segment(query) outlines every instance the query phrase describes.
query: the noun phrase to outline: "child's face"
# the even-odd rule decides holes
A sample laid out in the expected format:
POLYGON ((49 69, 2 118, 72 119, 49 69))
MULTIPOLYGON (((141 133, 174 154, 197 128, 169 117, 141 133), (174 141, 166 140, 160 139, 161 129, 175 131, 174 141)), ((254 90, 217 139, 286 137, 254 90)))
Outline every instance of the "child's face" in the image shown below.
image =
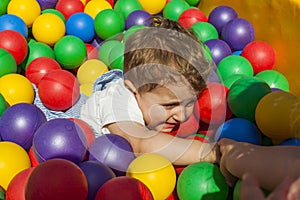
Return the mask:
POLYGON ((136 98, 143 115, 145 122, 148 128, 157 131, 166 133, 171 132, 174 127, 180 123, 186 121, 193 111, 194 105, 197 99, 196 95, 191 88, 185 85, 172 85, 168 86, 158 87, 151 91, 136 95, 136 98))

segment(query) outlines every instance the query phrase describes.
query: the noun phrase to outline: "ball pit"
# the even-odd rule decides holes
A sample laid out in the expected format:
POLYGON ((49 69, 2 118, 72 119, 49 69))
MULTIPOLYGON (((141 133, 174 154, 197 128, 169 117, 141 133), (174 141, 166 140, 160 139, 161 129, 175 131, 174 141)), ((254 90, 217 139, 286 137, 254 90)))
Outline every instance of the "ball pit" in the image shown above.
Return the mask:
POLYGON ((27 26, 24 21, 24 20, 17 16, 13 14, 5 14, 0 16, 0 29, 1 31, 6 30, 14 30, 20 33, 26 38, 28 37, 28 30, 27 26))
POLYGON ((93 1, 89 1, 84 8, 84 13, 86 13, 90 15, 94 20, 96 16, 97 16, 97 14, 103 10, 108 9, 112 9, 112 7, 110 3, 106 1, 98 0, 91 0, 93 1))
MULTIPOLYGON (((135 11, 143 10, 142 7, 142 6, 138 0, 118 0, 115 5, 114 8, 123 18, 123 19, 127 19, 128 15, 135 11)), ((147 13, 149 12, 145 11, 143 11, 147 13)))

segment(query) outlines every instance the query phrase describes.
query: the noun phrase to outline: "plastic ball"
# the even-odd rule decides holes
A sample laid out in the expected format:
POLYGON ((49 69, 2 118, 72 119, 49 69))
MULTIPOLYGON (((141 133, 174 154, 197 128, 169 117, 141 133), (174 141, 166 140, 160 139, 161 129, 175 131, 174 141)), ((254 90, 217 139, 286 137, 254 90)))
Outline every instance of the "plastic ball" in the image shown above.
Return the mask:
POLYGON ((48 108, 52 110, 60 111, 64 111, 72 107, 78 100, 80 95, 79 84, 75 76, 71 72, 64 70, 54 70, 44 75, 44 76, 40 81, 38 85, 38 94, 40 98, 42 103, 48 108))
POLYGON ((242 18, 235 18, 228 22, 223 28, 221 34, 221 38, 230 46, 232 50, 241 50, 248 44, 254 40, 255 34, 254 28, 252 24, 247 20, 242 18))
MULTIPOLYGON (((95 200, 96 195, 98 190, 108 181, 116 177, 114 173, 109 167, 104 164, 100 162, 94 161, 86 161, 79 164, 78 165, 81 169, 85 175, 88 183, 88 195, 87 200, 95 200)), ((119 193, 119 192, 120 191, 116 192, 119 193)))
POLYGON ((41 162, 55 158, 60 158, 64 159, 69 160, 75 163, 78 163, 82 161, 86 153, 87 146, 87 142, 85 134, 82 129, 78 124, 71 120, 62 118, 57 118, 48 121, 38 128, 34 136, 33 141, 33 149, 38 161, 41 162))
POLYGON ((254 77, 245 77, 247 78, 242 78, 234 83, 230 88, 229 92, 228 93, 227 99, 229 107, 233 114, 238 117, 247 119, 254 122, 255 120, 255 113, 256 107, 259 101, 266 95, 271 92, 271 89, 267 83, 258 78, 254 77))
POLYGON ((138 0, 142 6, 143 10, 144 10, 150 13, 151 15, 160 13, 164 8, 166 4, 166 0, 151 0, 153 1, 145 0, 138 0))
POLYGON ((65 24, 66 20, 63 14, 59 11, 55 9, 46 9, 42 11, 42 14, 51 13, 49 14, 54 14, 61 18, 61 19, 65 24))
POLYGON ((0 3, 0 16, 6 14, 8 3, 11 1, 9 0, 2 0, 0 3))
POLYGON ((42 42, 51 46, 52 46, 60 39, 65 35, 66 30, 65 25, 63 21, 60 17, 55 14, 50 13, 46 13, 37 17, 32 26, 32 33, 34 37, 37 41, 42 42))
MULTIPOLYGON (((2 94, 0 92, 0 117, 1 117, 3 113, 9 106, 8 104, 7 106, 7 103, 2 94)), ((1 135, 0 137, 0 142, 1 140, 1 135)))
POLYGON ((34 167, 40 164, 35 155, 34 154, 33 147, 31 146, 28 152, 29 157, 31 162, 31 166, 34 167))
POLYGON ((6 200, 5 193, 6 193, 2 187, 0 185, 0 200, 6 200))
POLYGON ((135 25, 133 26, 132 26, 124 32, 123 38, 122 42, 125 44, 128 38, 134 33, 138 30, 148 27, 144 25, 135 25))
POLYGON ((41 10, 50 9, 51 9, 55 8, 56 4, 57 4, 58 0, 37 0, 40 6, 41 10))
POLYGON ((211 163, 203 162, 199 162, 190 165, 184 168, 184 169, 180 174, 178 178, 177 185, 177 191, 179 199, 191 200, 194 199, 204 199, 209 196, 211 199, 226 200, 229 192, 229 188, 226 182, 224 177, 217 166, 211 163))
POLYGON ((188 119, 188 120, 180 124, 174 128, 170 134, 174 136, 181 137, 185 138, 190 136, 191 135, 197 133, 198 130, 200 125, 199 126, 199 121, 195 116, 193 113, 188 119))
POLYGON ((282 146, 300 146, 300 138, 293 138, 285 140, 278 145, 282 146))
POLYGON ((289 83, 286 77, 281 73, 275 70, 265 70, 256 74, 255 77, 261 78, 263 80, 272 88, 275 88, 280 89, 284 91, 289 92, 289 83))
POLYGON ((85 44, 87 51, 87 60, 94 59, 98 59, 98 51, 97 46, 96 48, 93 44, 87 43, 85 43, 85 44))
POLYGON ((97 59, 92 59, 84 62, 78 69, 77 74, 77 78, 80 84, 89 83, 94 83, 94 82, 97 78, 103 74, 108 71, 108 69, 106 65, 101 61, 97 59))
POLYGON ((61 66, 66 69, 73 69, 78 67, 85 61, 87 54, 87 52, 85 44, 81 39, 75 36, 71 35, 69 35, 62 37, 54 46, 54 52, 56 59, 61 66))
POLYGON ((75 122, 76 123, 81 127, 84 132, 86 137, 87 143, 87 144, 88 149, 93 142, 94 142, 95 138, 95 134, 93 130, 90 126, 89 124, 88 124, 84 121, 80 119, 76 118, 70 118, 70 120, 75 122))
POLYGON ((104 42, 100 47, 98 53, 99 60, 100 60, 105 63, 108 67, 110 63, 109 61, 109 57, 110 53, 115 46, 119 46, 122 45, 120 41, 116 40, 108 40, 104 42))
POLYGON ((271 45, 266 42, 262 41, 253 41, 246 45, 243 49, 241 55, 247 59, 248 59, 252 66, 255 74, 265 70, 272 70, 276 62, 276 55, 275 51, 271 45))
POLYGON ((247 76, 253 76, 254 73, 253 70, 251 63, 245 58, 241 56, 234 55, 230 55, 228 56, 227 56, 220 61, 217 66, 217 73, 219 77, 221 80, 225 80, 228 77, 235 74, 241 74, 247 76))
POLYGON ((0 150, 1 154, 0 161, 0 178, 1 176, 0 182, 0 186, 2 186, 6 191, 9 184, 14 177, 16 175, 20 172, 25 169, 30 168, 30 160, 28 155, 26 151, 20 146, 15 143, 6 141, 1 141, 0 144, 0 150))
POLYGON ((81 84, 80 87, 80 93, 81 93, 87 96, 91 96, 93 92, 93 83, 83 83, 85 84, 81 84))
POLYGON ((94 19, 95 19, 96 15, 103 10, 108 9, 112 9, 112 8, 111 4, 107 1, 99 0, 91 0, 93 1, 89 1, 86 5, 84 9, 84 13, 88 14, 89 15, 94 19))
POLYGON ((68 19, 72 14, 80 12, 84 12, 84 7, 83 3, 79 0, 58 0, 57 5, 56 3, 55 9, 61 12, 64 16, 67 21, 68 19))
POLYGON ((48 57, 54 59, 55 59, 55 55, 53 49, 48 45, 44 43, 36 41, 32 39, 28 42, 29 51, 28 49, 28 55, 21 65, 20 66, 25 70, 31 61, 32 61, 37 58, 42 57, 48 57))
POLYGON ((195 105, 194 111, 196 118, 208 124, 220 124, 231 117, 232 115, 227 103, 227 98, 228 88, 220 83, 213 82, 209 82, 211 83, 208 83, 206 88, 201 92, 195 105))
POLYGON ((213 9, 210 13, 208 17, 208 22, 212 24, 217 30, 219 34, 221 33, 224 26, 225 25, 230 21, 238 17, 238 15, 237 13, 232 7, 228 6, 217 6, 217 7, 213 9))
POLYGON ((47 57, 39 57, 30 62, 25 71, 25 75, 31 82, 37 86, 42 78, 44 77, 44 75, 51 71, 56 70, 60 70, 61 68, 59 64, 55 59, 47 57))
POLYGON ((154 199, 165 199, 171 195, 175 187, 176 181, 176 173, 174 168, 171 162, 168 159, 158 154, 149 153, 151 154, 144 154, 136 158, 132 161, 128 167, 127 173, 126 175, 137 179, 144 183, 150 190, 152 194, 154 199))
POLYGON ((84 200, 87 198, 88 192, 88 186, 86 178, 82 170, 75 164, 67 160, 61 159, 51 159, 35 167, 27 181, 25 196, 26 199, 33 199, 54 200, 52 199, 61 200, 71 199, 84 200))
POLYGON ((125 27, 125 22, 121 15, 116 11, 112 9, 106 9, 97 14, 94 21, 94 25, 96 33, 99 37, 103 39, 107 39, 116 35, 124 31, 125 27))
POLYGON ((218 33, 214 26, 207 22, 195 22, 190 28, 195 32, 197 36, 201 41, 205 42, 209 40, 216 39, 218 39, 218 33))
POLYGON ((178 19, 179 24, 185 28, 189 28, 194 24, 197 22, 208 22, 207 16, 200 10, 197 8, 189 8, 182 12, 178 19))
POLYGON ((32 104, 26 103, 20 103, 9 107, 5 111, 0 119, 0 131, 1 137, 3 141, 8 141, 13 142, 21 146, 27 150, 32 146, 32 142, 35 132, 43 123, 47 121, 45 114, 36 106, 32 104))
POLYGON ((169 1, 164 8, 163 12, 163 16, 168 19, 175 20, 173 21, 178 21, 179 16, 183 13, 182 12, 190 8, 189 4, 185 1, 169 1))
POLYGON ((300 115, 298 107, 299 103, 299 99, 297 97, 290 93, 282 91, 275 91, 277 92, 272 92, 264 96, 258 103, 255 113, 256 124, 262 132, 263 134, 272 139, 273 142, 276 143, 282 142, 284 140, 292 138, 299 137, 299 131, 300 129, 298 121, 300 115))
POLYGON ((0 48, 2 48, 8 51, 13 56, 15 60, 17 65, 21 63, 25 58, 27 55, 28 51, 28 47, 26 39, 22 34, 16 31, 12 30, 4 30, 0 32, 0 48))
POLYGON ((19 74, 6 74, 0 78, 0 92, 3 96, 7 103, 11 106, 18 103, 32 103, 35 95, 33 87, 30 81, 25 77, 19 74))
POLYGON ((218 65, 221 60, 226 57, 232 54, 231 50, 229 46, 225 41, 218 39, 210 39, 212 40, 207 40, 205 43, 210 50, 211 54, 212 54, 212 58, 215 64, 218 65))
MULTIPOLYGON (((137 0, 118 0, 115 5, 114 8, 114 10, 121 14, 123 18, 123 19, 127 19, 128 15, 133 12, 139 10, 143 10, 143 9, 139 1, 137 0)), ((144 12, 148 13, 147 11, 144 12)))
POLYGON ((134 156, 133 150, 129 142, 124 138, 118 135, 114 134, 105 134, 107 135, 102 135, 96 138, 94 142, 90 145, 89 152, 89 156, 88 160, 97 161, 102 162, 102 163, 107 165, 108 166, 114 171, 117 176, 124 175, 130 163, 135 159, 135 154, 134 156))
POLYGON ((123 199, 140 200, 140 199, 147 200, 153 200, 153 198, 151 192, 144 183, 135 178, 124 176, 120 177, 117 177, 109 180, 99 189, 95 198, 95 200, 112 200, 110 199, 119 200, 123 199))
POLYGON ((108 56, 109 68, 112 69, 119 69, 123 70, 124 68, 124 58, 125 44, 123 43, 119 43, 113 47, 110 52, 108 56))
POLYGON ((25 200, 25 191, 27 182, 30 175, 34 168, 32 167, 30 168, 28 168, 21 171, 13 177, 13 178, 9 184, 6 193, 6 200, 25 200))
POLYGON ((131 12, 127 17, 125 21, 125 29, 127 30, 131 27, 137 25, 149 26, 151 21, 151 16, 148 12, 141 10, 137 10, 132 12, 131 12))
POLYGON ((227 138, 240 142, 245 142, 257 145, 261 145, 262 143, 262 135, 260 131, 254 122, 248 120, 243 118, 240 118, 236 117, 238 118, 233 118, 226 121, 217 129, 215 136, 215 140, 220 140, 223 138, 227 138))
POLYGON ((225 78, 225 80, 223 80, 223 84, 228 88, 230 89, 231 86, 238 80, 242 78, 248 77, 246 75, 242 74, 234 74, 232 75, 231 75, 225 78))
POLYGON ((21 0, 11 0, 8 5, 7 8, 7 13, 9 14, 13 14, 20 17, 24 21, 27 26, 27 27, 31 27, 36 18, 41 14, 41 9, 39 3, 35 0, 25 0, 27 1, 21 0))
POLYGON ((12 30, 16 31, 20 33, 26 38, 28 37, 28 30, 27 26, 23 20, 19 17, 13 14, 5 14, 1 16, 0 17, 0 31, 7 30, 12 30))
POLYGON ((7 74, 16 73, 17 71, 17 66, 15 58, 13 57, 11 53, 10 53, 6 50, 2 48, 0 48, 0 63, 1 67, 0 72, 0 77, 1 77, 7 74))
POLYGON ((72 35, 76 36, 85 42, 89 42, 93 39, 95 35, 94 24, 94 19, 89 15, 85 13, 81 12, 80 13, 76 13, 70 16, 66 23, 66 31, 67 35, 72 35))

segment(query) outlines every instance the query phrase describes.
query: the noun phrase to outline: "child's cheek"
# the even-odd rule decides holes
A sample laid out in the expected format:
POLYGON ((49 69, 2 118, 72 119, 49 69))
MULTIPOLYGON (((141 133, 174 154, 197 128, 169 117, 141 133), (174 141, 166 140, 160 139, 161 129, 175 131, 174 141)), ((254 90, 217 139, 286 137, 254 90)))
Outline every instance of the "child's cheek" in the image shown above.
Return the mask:
POLYGON ((167 118, 167 113, 163 106, 157 105, 151 105, 153 106, 149 107, 147 114, 146 123, 149 127, 154 127, 160 124, 165 122, 167 118))

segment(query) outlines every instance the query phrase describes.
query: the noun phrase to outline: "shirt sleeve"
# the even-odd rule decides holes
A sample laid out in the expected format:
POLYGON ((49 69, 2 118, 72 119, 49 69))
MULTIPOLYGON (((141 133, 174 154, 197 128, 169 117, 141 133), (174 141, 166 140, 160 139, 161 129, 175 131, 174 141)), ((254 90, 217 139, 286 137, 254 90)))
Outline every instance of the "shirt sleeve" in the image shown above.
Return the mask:
POLYGON ((85 121, 92 126, 95 131, 99 133, 103 133, 103 127, 111 123, 125 121, 131 121, 139 123, 144 125, 144 122, 142 113, 133 94, 125 87, 123 79, 120 78, 107 84, 106 88, 100 91, 97 91, 91 95, 84 105, 81 108, 81 119, 85 121))

